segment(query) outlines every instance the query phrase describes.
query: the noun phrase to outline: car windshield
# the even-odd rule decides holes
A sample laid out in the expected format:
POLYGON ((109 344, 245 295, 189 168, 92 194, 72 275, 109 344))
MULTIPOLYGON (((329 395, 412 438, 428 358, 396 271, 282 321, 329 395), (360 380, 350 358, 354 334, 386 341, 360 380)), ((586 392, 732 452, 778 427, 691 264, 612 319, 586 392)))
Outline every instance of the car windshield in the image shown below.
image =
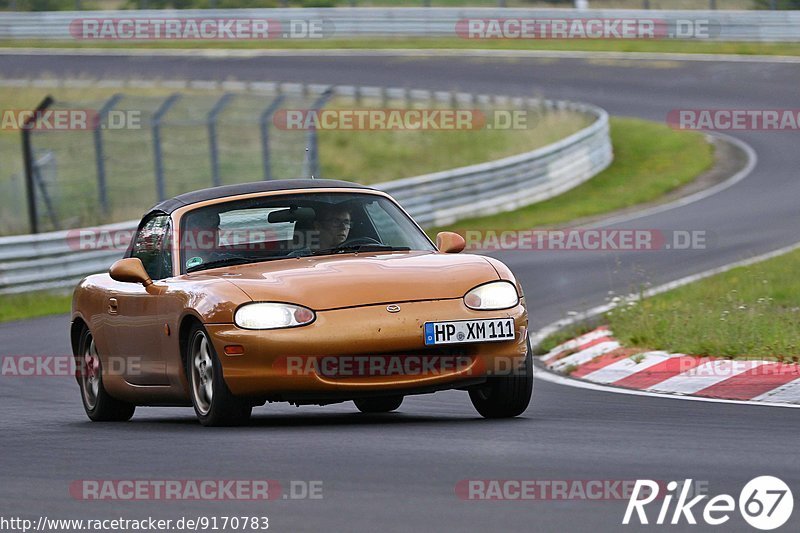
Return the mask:
POLYGON ((412 250, 435 251, 434 247, 426 236, 393 201, 381 196, 361 193, 301 193, 260 197, 218 203, 190 211, 182 217, 180 241, 182 269, 185 273, 223 266, 297 257, 335 254, 364 251, 407 251, 412 250))

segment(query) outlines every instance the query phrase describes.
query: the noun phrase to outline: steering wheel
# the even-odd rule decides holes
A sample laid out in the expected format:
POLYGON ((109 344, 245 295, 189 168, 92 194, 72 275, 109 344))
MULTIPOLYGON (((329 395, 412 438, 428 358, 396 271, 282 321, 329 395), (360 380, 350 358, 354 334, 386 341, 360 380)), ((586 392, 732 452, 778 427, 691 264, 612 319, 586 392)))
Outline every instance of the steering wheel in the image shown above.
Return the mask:
POLYGON ((360 245, 382 245, 382 243, 374 238, 364 236, 362 237, 357 237, 346 241, 339 245, 339 247, 346 247, 360 245))

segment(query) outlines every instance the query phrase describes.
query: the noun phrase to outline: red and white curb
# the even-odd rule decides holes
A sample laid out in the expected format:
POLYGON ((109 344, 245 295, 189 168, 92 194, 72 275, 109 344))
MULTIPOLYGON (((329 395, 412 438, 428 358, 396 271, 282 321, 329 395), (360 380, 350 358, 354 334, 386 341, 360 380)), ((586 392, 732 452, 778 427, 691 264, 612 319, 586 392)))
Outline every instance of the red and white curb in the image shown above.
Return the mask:
POLYGON ((755 360, 732 360, 719 357, 702 357, 659 351, 644 351, 623 347, 606 326, 601 327, 560 345, 541 357, 542 364, 549 370, 594 383, 652 392, 731 400, 762 402, 777 404, 800 404, 800 364, 755 360))

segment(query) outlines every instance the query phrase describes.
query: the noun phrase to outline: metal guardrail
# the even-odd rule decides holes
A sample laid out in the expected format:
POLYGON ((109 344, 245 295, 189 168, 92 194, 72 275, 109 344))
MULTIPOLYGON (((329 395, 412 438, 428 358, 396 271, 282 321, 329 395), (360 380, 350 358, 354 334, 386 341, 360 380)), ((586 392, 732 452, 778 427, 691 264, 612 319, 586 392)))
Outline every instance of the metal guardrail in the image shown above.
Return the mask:
MULTIPOLYGON (((517 208, 550 198, 582 183, 605 169, 613 159, 607 112, 595 106, 568 102, 395 88, 337 86, 332 89, 337 95, 355 98, 404 98, 408 104, 427 102, 462 106, 511 106, 517 109, 532 108, 575 111, 590 116, 593 122, 587 127, 557 142, 529 152, 498 160, 379 184, 374 187, 391 193, 422 226, 444 225, 468 216, 486 215, 517 208)), ((135 230, 138 221, 129 221, 105 226, 0 238, 0 295, 36 290, 69 287, 86 275, 102 271, 123 254, 119 246, 108 249, 98 249, 96 243, 89 245, 81 240, 87 236, 106 238, 135 230)), ((322 94, 330 89, 325 85, 281 84, 282 93, 322 94)))
MULTIPOLYGON (((98 11, 56 12, 5 12, 0 19, 0 39, 15 40, 20 39, 73 40, 69 25, 80 19, 207 19, 214 18, 233 19, 256 18, 275 22, 282 30, 291 29, 292 20, 299 24, 303 31, 293 34, 297 39, 307 39, 308 21, 321 22, 321 38, 346 38, 370 36, 393 37, 456 37, 456 24, 463 19, 494 18, 561 19, 631 19, 656 21, 668 28, 674 28, 678 22, 710 21, 710 31, 708 36, 685 35, 684 38, 703 40, 771 41, 800 41, 800 11, 639 10, 495 8, 294 8, 248 9, 98 11)), ((271 35, 276 38, 287 38, 282 35, 271 35)), ((682 38, 677 35, 663 38, 682 38)))
POLYGON ((591 178, 609 165, 613 157, 609 134, 608 117, 604 110, 590 105, 547 101, 546 106, 589 114, 596 119, 590 126, 556 143, 522 154, 494 161, 421 176, 397 180, 381 184, 377 187, 392 195, 424 227, 442 226, 470 216, 485 216, 526 206, 555 196, 591 178))

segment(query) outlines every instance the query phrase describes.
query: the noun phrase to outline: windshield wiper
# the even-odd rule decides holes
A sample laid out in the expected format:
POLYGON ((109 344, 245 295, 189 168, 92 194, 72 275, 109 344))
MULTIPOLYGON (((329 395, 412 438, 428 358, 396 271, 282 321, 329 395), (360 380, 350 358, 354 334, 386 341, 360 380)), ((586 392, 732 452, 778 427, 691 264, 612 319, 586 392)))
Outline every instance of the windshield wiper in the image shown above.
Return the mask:
POLYGON ((233 266, 285 258, 283 255, 279 257, 259 257, 255 258, 237 257, 228 258, 216 260, 190 267, 186 269, 187 273, 228 266, 233 266))
POLYGON ((381 244, 361 244, 359 245, 341 246, 339 247, 324 249, 314 251, 309 255, 328 255, 351 252, 374 251, 410 251, 410 247, 399 247, 381 244))

